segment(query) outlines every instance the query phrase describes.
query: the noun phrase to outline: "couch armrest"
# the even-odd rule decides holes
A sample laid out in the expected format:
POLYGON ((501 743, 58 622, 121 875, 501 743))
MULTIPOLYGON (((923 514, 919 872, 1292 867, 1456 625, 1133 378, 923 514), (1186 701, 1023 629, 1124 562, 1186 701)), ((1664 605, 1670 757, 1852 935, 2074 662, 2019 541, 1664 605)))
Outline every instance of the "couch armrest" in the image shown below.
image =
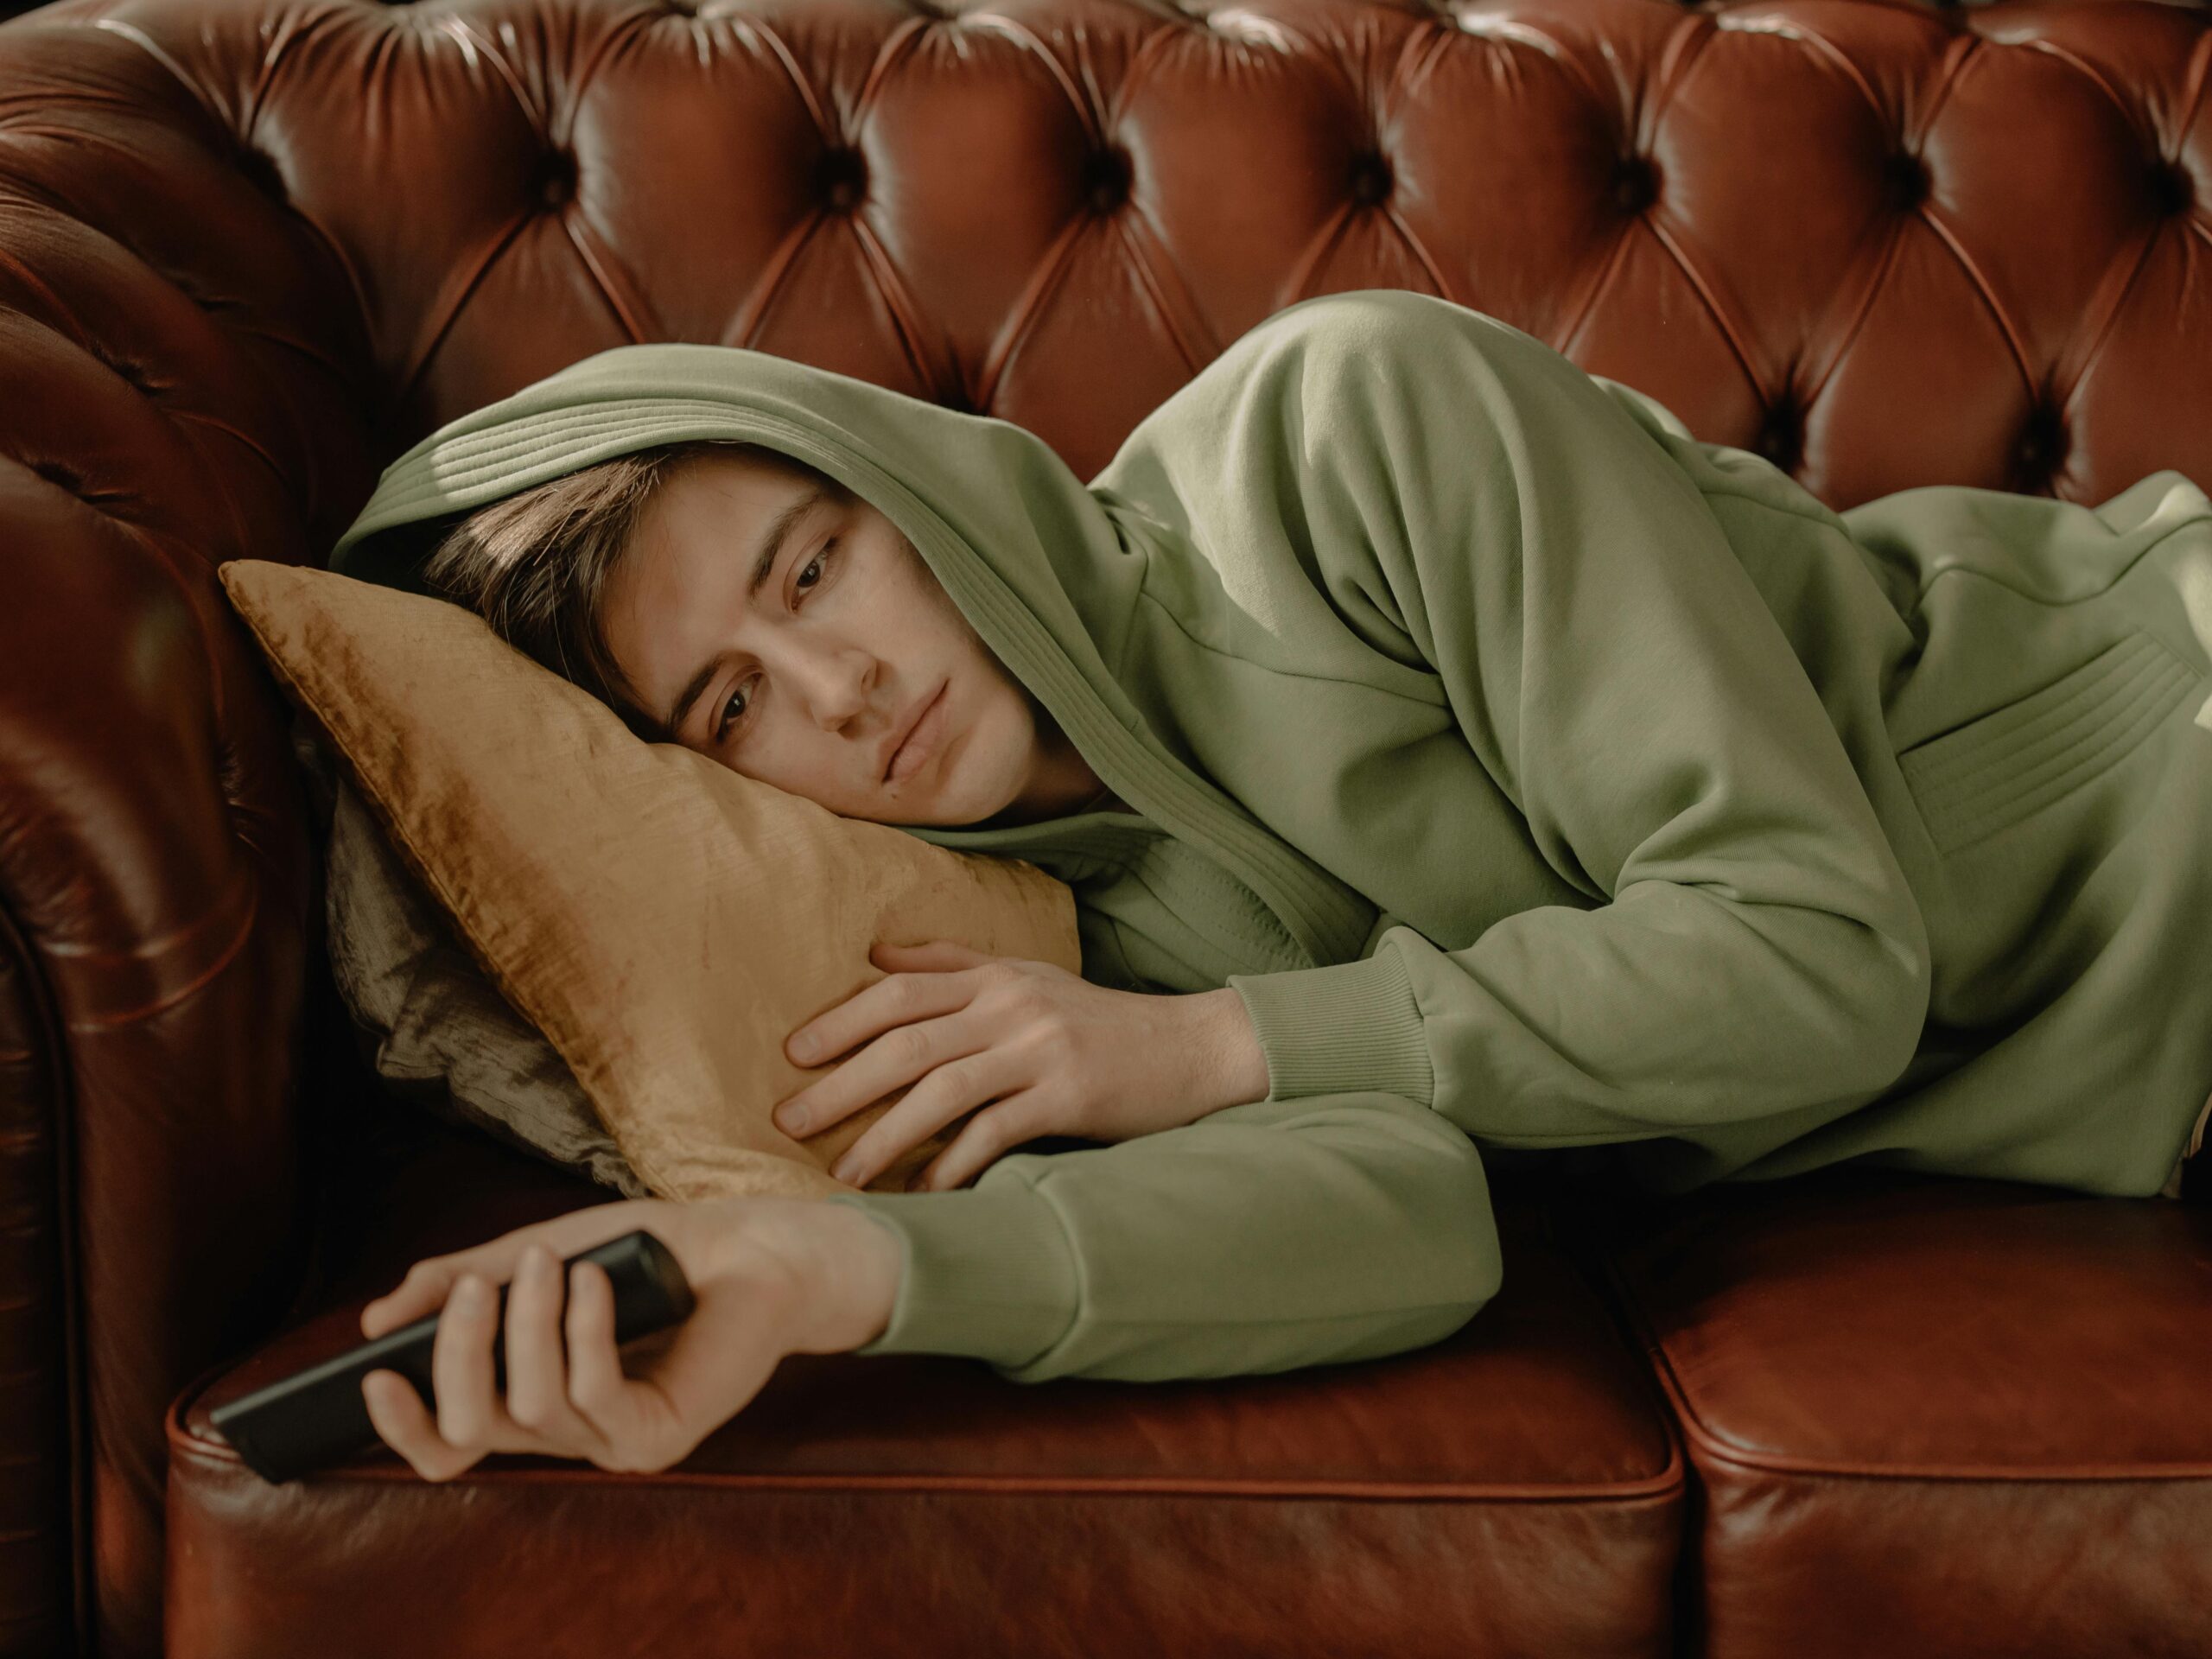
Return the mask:
POLYGON ((0 1349, 1 1628, 8 1651, 159 1653, 167 1404, 193 1376, 264 1337, 287 1317, 309 1266, 315 1221, 315 1108, 312 973, 322 970, 320 866, 283 696, 213 574, 230 557, 318 561, 373 483, 366 364, 356 289, 326 239, 257 180, 212 116, 155 54, 77 7, 75 22, 27 17, 0 26, 0 94, 37 114, 0 162, 0 1349))
MULTIPOLYGON (((9 548, 9 602, 0 608, 0 1109, 9 1127, 0 1160, 14 1223, 0 1239, 0 1272, 30 1317, 0 1324, 1 1365, 22 1392, 21 1408, 0 1414, 0 1487, 31 1478, 68 1506, 11 1493, 40 1522, 7 1535, 8 1582, 67 1587, 91 1564, 77 1553, 132 1515, 159 1514, 164 1486, 162 1408, 193 1374, 270 1327, 283 1310, 302 1259, 302 1151, 293 1101, 312 887, 311 842, 267 697, 235 637, 208 626, 209 573, 199 556, 110 521, 67 468, 51 464, 0 485, 0 544, 9 548)), ((0 376, 16 367, 0 343, 0 376)))

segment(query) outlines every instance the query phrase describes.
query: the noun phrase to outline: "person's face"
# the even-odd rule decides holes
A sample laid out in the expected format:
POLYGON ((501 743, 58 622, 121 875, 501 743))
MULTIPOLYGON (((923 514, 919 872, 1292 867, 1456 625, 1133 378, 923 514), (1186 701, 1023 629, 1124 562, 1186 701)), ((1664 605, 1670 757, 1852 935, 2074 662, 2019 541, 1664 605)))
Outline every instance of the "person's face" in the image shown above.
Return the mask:
POLYGON ((611 652, 668 740, 846 817, 888 823, 966 826, 1039 817, 1078 785, 1069 764, 1091 776, 1053 725, 973 630, 905 535, 857 494, 842 505, 813 479, 741 456, 705 455, 683 462, 656 493, 602 591, 602 628, 611 652), (926 752, 910 747, 893 777, 884 768, 908 722, 934 696, 938 702, 916 732, 926 752), (756 591, 747 592, 756 562, 779 531, 781 537, 756 591))

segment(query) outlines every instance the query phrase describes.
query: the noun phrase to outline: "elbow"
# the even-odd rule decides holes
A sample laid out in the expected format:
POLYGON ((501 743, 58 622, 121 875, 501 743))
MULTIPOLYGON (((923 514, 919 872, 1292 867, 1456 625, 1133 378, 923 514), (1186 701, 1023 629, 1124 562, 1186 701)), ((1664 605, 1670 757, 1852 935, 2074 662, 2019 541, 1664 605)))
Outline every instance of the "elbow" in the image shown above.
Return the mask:
POLYGON ((1448 1274, 1440 1278, 1435 1299, 1399 1310, 1362 1353, 1380 1356, 1421 1348, 1450 1338, 1467 1325, 1499 1294, 1503 1281, 1502 1254, 1494 1233, 1473 1251, 1455 1253, 1448 1274))
POLYGON ((1449 1189, 1438 1194, 1439 1213, 1459 1217, 1462 1224, 1457 1229, 1448 1296, 1456 1307, 1448 1329, 1457 1331, 1499 1294, 1503 1276, 1503 1248, 1486 1168, 1474 1140, 1440 1118, 1437 1124, 1448 1147, 1447 1155, 1438 1158, 1433 1166, 1449 1189))
POLYGON ((1459 1323, 1463 1324, 1493 1300, 1499 1293, 1503 1281, 1503 1261, 1501 1249, 1494 1248, 1486 1252, 1483 1260, 1476 1265, 1471 1275, 1471 1282, 1465 1314, 1459 1323))
POLYGON ((1859 1039, 1845 1062, 1866 1093, 1879 1094, 1901 1077, 1919 1049, 1932 994, 1932 957, 1926 925, 1916 902, 1907 891, 1901 904, 1867 927, 1867 966, 1856 999, 1863 1012, 1859 1039))
POLYGON ((1440 1339, 1460 1328, 1499 1294, 1503 1276, 1503 1247, 1486 1166, 1478 1145, 1465 1131, 1428 1109, 1380 1095, 1401 1122, 1402 1160, 1397 1176, 1407 1195, 1408 1261, 1394 1276, 1402 1285, 1420 1284, 1422 1293, 1406 1317, 1427 1334, 1402 1338, 1407 1346, 1440 1339))

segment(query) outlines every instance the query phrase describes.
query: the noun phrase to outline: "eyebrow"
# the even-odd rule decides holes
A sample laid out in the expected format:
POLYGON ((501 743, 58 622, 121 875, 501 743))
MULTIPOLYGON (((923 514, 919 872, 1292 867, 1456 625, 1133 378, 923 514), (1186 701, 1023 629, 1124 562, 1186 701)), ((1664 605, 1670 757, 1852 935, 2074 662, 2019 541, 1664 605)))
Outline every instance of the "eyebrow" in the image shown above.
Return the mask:
MULTIPOLYGON (((809 489, 772 519, 753 566, 747 589, 748 607, 753 601, 797 524, 830 496, 830 489, 826 483, 817 480, 809 489)), ((705 690, 725 658, 719 652, 696 668, 680 692, 664 724, 663 741, 674 741, 690 708, 705 690)))

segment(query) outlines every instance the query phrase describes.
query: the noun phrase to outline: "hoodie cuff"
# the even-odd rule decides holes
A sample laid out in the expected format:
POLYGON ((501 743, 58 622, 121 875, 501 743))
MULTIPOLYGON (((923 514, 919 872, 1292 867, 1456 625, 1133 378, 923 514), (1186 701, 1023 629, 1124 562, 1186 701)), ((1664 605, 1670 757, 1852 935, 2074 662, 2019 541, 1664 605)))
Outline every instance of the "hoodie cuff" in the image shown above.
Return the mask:
POLYGON ((1433 1107, 1434 1085, 1423 1015, 1399 953, 1384 948, 1364 958, 1332 965, 1262 975, 1230 975, 1225 982, 1243 998, 1268 1067, 1271 1101, 1360 1090, 1380 1090, 1433 1107))
POLYGON ((1024 1180, 1002 1179, 992 1184, 934 1192, 858 1192, 832 1195, 820 1201, 862 1209, 902 1240, 904 1260, 899 1290, 887 1327, 874 1340, 849 1351, 862 1356, 907 1352, 963 1355, 1009 1369, 1023 1367, 1060 1338, 1077 1313, 1078 1279, 1072 1251, 1053 1207, 1024 1180))

